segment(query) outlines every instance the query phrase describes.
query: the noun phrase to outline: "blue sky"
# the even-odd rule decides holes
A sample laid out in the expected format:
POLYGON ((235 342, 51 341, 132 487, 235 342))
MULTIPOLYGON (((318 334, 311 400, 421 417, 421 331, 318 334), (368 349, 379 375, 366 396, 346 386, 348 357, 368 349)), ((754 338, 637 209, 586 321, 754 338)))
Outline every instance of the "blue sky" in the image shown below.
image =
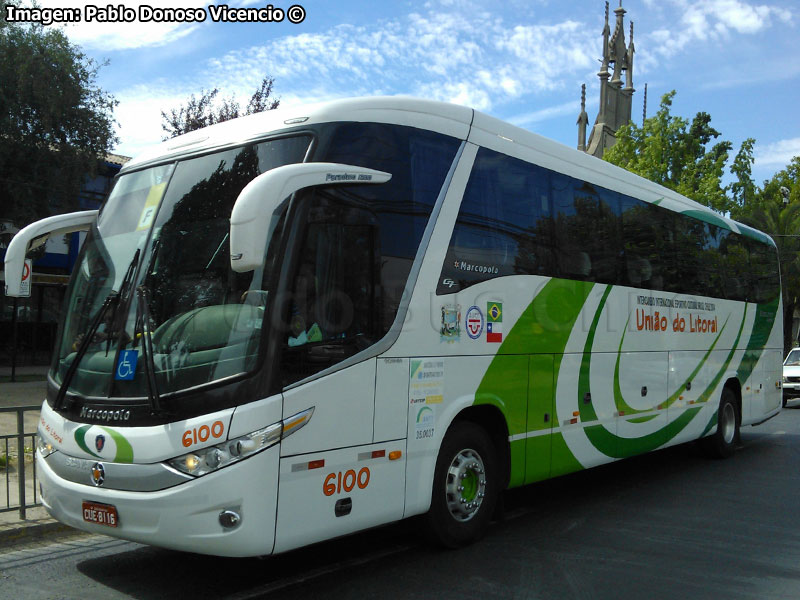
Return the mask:
MULTIPOLYGON (((190 94, 214 87, 245 102, 265 73, 273 76, 282 105, 362 95, 410 95, 465 104, 575 148, 581 83, 587 83, 587 112, 592 123, 597 113, 599 59, 602 51, 603 0, 537 0, 517 1, 431 0, 427 2, 347 0, 335 2, 299 0, 307 14, 302 24, 282 23, 164 23, 75 24, 66 27, 67 34, 92 58, 109 63, 100 70, 99 84, 121 101, 115 113, 119 124, 117 153, 133 155, 162 138, 160 112, 181 105, 190 94)), ((627 42, 629 21, 634 21, 634 120, 641 123, 644 83, 648 84, 648 115, 654 114, 663 93, 677 89, 672 113, 690 118, 700 110, 712 114, 712 125, 734 144, 734 153, 746 137, 756 138, 755 179, 760 183, 800 154, 800 119, 797 108, 800 92, 800 5, 794 0, 624 0, 627 42)), ((207 7, 209 2, 190 0, 108 0, 113 6, 207 7)), ((88 2, 73 0, 39 0, 42 7, 84 6, 88 2)), ((266 7, 269 1, 228 0, 229 6, 266 7)), ((274 7, 288 9, 294 1, 271 0, 274 7)), ((611 0, 611 31, 619 0, 611 0)))

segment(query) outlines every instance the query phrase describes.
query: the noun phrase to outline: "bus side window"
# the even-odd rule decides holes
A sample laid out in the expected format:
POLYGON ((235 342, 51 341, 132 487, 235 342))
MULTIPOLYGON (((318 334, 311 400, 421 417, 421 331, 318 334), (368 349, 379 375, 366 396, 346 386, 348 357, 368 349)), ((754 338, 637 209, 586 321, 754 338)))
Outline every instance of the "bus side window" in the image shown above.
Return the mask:
POLYGON ((311 205, 289 303, 288 327, 283 367, 284 385, 302 379, 353 355, 375 342, 381 336, 376 317, 382 300, 378 251, 378 224, 374 214, 362 207, 354 206, 337 195, 337 190, 319 189, 309 201, 311 205))
POLYGON ((749 254, 742 235, 729 234, 720 244, 719 252, 725 271, 725 278, 724 297, 730 300, 748 301, 750 275, 749 254))
POLYGON ((385 184, 318 188, 301 198, 308 208, 304 237, 297 259, 295 278, 290 285, 291 298, 285 315, 287 330, 282 356, 282 384, 286 386, 324 370, 366 349, 387 335, 398 316, 399 307, 430 215, 460 144, 455 138, 407 127, 372 123, 336 123, 321 127, 320 140, 325 141, 314 151, 313 160, 351 164, 388 172, 393 177, 385 184))
POLYGON ((624 268, 619 281, 623 285, 661 290, 673 289, 679 285, 674 260, 673 230, 674 226, 671 212, 654 205, 628 197, 622 197, 621 205, 624 268))
POLYGON ((747 239, 746 243, 749 248, 750 268, 751 273, 750 292, 748 300, 752 302, 765 303, 774 300, 780 291, 779 270, 777 252, 773 247, 758 241, 747 239))
POLYGON ((554 259, 552 240, 552 215, 549 191, 549 173, 543 168, 481 147, 478 153, 461 205, 437 288, 437 294, 448 294, 499 276, 522 274, 551 274, 554 259))
POLYGON ((572 180, 572 210, 567 210, 564 215, 557 215, 556 219, 557 227, 562 226, 557 230, 558 250, 570 250, 580 246, 588 258, 589 271, 585 273, 568 273, 563 275, 576 279, 581 279, 614 284, 619 280, 621 249, 620 243, 619 206, 619 194, 596 186, 586 181, 572 180))

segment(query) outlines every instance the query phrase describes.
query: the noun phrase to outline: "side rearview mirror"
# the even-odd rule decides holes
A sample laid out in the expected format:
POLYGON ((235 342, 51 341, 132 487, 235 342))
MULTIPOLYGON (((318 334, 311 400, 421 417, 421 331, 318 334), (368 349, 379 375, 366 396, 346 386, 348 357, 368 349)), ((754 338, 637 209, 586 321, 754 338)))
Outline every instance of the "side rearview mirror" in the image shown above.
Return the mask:
POLYGON ((232 210, 230 222, 230 257, 232 270, 242 273, 254 270, 263 265, 268 241, 275 225, 273 217, 276 209, 284 199, 300 189, 315 186, 371 184, 379 184, 391 180, 391 174, 366 168, 334 163, 303 163, 282 166, 268 171, 252 180, 240 193, 232 210))
POLYGON ((22 277, 26 254, 31 250, 42 245, 52 236, 64 234, 88 229, 97 221, 98 210, 91 210, 52 216, 32 223, 21 230, 13 237, 7 249, 5 257, 5 295, 13 297, 19 297, 21 292, 22 277))

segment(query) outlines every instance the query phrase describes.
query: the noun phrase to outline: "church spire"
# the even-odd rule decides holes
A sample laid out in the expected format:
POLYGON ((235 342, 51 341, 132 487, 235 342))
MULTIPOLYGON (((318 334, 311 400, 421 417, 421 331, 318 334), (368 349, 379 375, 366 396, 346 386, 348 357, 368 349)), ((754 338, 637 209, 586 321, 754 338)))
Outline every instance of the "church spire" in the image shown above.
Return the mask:
POLYGON ((616 16, 616 23, 615 30, 611 38, 610 43, 611 61, 614 61, 614 70, 610 83, 616 87, 621 87, 621 73, 626 67, 625 55, 626 51, 624 35, 624 26, 623 21, 626 10, 622 8, 620 0, 620 6, 614 11, 616 16))
POLYGON ((615 135, 620 126, 631 121, 631 109, 633 92, 633 59, 635 50, 633 42, 633 23, 630 24, 630 43, 626 44, 625 37, 624 16, 626 12, 620 0, 619 7, 614 10, 615 18, 615 27, 612 35, 609 24, 609 2, 605 1, 605 21, 602 33, 603 41, 603 55, 601 59, 601 66, 598 76, 600 81, 599 110, 595 123, 591 130, 588 141, 585 141, 585 131, 588 124, 588 116, 585 112, 585 84, 582 88, 581 113, 578 119, 578 147, 588 153, 601 158, 604 152, 616 142, 615 135), (608 71, 613 67, 613 73, 608 71), (623 86, 623 72, 625 77, 623 86))
POLYGON ((626 77, 626 83, 625 90, 632 94, 634 90, 633 87, 633 59, 635 51, 633 36, 634 24, 632 20, 630 23, 630 42, 625 57, 625 61, 627 66, 626 77))
POLYGON ((609 65, 610 58, 609 35, 610 37, 609 18, 609 2, 605 1, 605 25, 602 32, 603 40, 603 55, 602 60, 601 73, 607 73, 609 65))
POLYGON ((586 137, 588 122, 588 115, 585 110, 586 96, 586 85, 582 83, 581 100, 581 111, 577 121, 579 130, 578 137, 578 143, 577 150, 586 151, 586 137))

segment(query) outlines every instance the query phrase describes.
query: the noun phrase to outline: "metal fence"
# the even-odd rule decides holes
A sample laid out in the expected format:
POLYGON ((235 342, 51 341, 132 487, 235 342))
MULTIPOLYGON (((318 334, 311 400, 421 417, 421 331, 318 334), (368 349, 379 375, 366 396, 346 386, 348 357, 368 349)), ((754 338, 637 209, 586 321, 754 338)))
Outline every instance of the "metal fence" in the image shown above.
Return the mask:
POLYGON ((26 519, 26 509, 41 505, 38 490, 35 458, 36 438, 36 431, 25 431, 25 413, 39 413, 41 405, 15 407, 0 407, 0 477, 0 485, 4 484, 3 494, 5 505, 0 504, 0 513, 18 510, 20 519, 26 519), (15 414, 16 432, 12 432, 15 414))

